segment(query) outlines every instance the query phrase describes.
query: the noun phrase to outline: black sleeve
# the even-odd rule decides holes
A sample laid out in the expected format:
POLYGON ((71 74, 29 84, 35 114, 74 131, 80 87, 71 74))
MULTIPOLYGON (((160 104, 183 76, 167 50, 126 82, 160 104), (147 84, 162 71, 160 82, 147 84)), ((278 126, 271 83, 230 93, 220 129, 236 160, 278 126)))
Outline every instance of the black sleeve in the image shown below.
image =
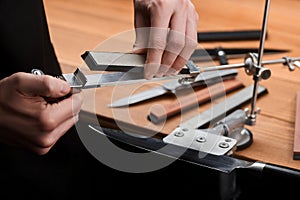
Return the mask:
POLYGON ((16 0, 0 0, 0 45, 1 49, 0 60, 0 78, 8 76, 16 72, 22 71, 25 72, 30 72, 32 68, 38 68, 42 70, 47 74, 53 75, 57 75, 61 74, 61 70, 55 54, 55 52, 50 39, 44 8, 42 0, 28 0, 24 1, 16 0))

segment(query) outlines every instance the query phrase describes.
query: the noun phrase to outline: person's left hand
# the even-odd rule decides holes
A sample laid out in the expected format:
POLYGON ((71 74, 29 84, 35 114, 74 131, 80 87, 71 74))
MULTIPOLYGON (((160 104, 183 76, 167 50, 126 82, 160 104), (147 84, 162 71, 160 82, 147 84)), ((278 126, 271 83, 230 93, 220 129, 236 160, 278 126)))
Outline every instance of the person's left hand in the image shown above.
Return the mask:
POLYGON ((83 97, 81 93, 78 93, 70 95, 71 89, 69 84, 64 81, 48 75, 39 76, 23 72, 19 72, 0 80, 0 142, 16 147, 27 149, 37 154, 42 155, 48 153, 50 150, 56 143, 79 119, 79 114, 83 101, 83 97))
POLYGON ((198 15, 191 1, 189 0, 134 0, 135 16, 135 23, 136 39, 133 50, 133 53, 146 54, 145 71, 144 75, 146 79, 150 79, 154 77, 161 77, 167 75, 176 75, 184 66, 197 46, 197 35, 198 15))

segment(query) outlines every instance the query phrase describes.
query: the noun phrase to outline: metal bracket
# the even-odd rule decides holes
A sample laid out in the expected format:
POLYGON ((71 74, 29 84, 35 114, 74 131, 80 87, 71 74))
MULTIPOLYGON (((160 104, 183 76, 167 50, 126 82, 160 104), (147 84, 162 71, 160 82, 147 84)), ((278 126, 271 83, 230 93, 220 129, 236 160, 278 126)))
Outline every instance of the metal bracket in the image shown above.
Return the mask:
POLYGON ((182 147, 196 150, 202 153, 207 153, 215 155, 229 155, 233 153, 235 149, 237 142, 235 139, 227 137, 220 135, 212 134, 208 132, 203 130, 191 129, 184 128, 178 127, 180 128, 175 129, 172 133, 162 139, 166 143, 175 145, 180 146, 182 147))
POLYGON ((57 78, 60 78, 66 81, 70 84, 70 87, 75 88, 83 88, 87 82, 87 78, 84 74, 80 69, 81 68, 77 68, 75 72, 72 74, 63 74, 57 78))

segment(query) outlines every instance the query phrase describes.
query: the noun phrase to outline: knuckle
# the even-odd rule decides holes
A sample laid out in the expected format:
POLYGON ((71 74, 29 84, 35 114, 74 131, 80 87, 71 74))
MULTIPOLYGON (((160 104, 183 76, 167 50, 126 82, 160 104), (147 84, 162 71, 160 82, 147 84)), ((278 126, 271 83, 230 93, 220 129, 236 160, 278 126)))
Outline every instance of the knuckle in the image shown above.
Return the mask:
POLYGON ((42 149, 40 150, 44 150, 52 147, 55 143, 56 142, 55 139, 52 139, 54 138, 49 135, 51 134, 44 136, 37 141, 37 145, 42 149))
MULTIPOLYGON (((175 40, 170 41, 169 44, 170 48, 168 48, 177 52, 179 51, 179 52, 183 49, 186 44, 185 39, 182 37, 179 38, 175 40)), ((174 53, 173 51, 172 53, 174 53)))
POLYGON ((180 7, 184 9, 187 9, 188 8, 190 4, 190 0, 180 0, 180 4, 181 6, 180 7))
POLYGON ((149 5, 149 9, 152 10, 157 10, 159 8, 163 7, 165 4, 165 0, 154 0, 156 1, 151 1, 149 5))
POLYGON ((194 49, 198 46, 198 42, 195 40, 191 39, 187 39, 185 42, 185 46, 190 49, 194 49))
POLYGON ((38 117, 39 126, 41 131, 44 132, 50 132, 54 130, 57 126, 57 124, 58 124, 56 119, 52 117, 50 113, 45 111, 41 111, 38 117))
POLYGON ((19 87, 22 85, 22 76, 20 72, 16 73, 12 75, 10 80, 14 86, 18 88, 19 87))
MULTIPOLYGON (((151 48, 151 54, 155 55, 159 55, 163 53, 163 50, 162 50, 158 48, 151 48)), ((158 63, 154 62, 152 61, 154 60, 149 60, 147 57, 147 64, 153 63, 156 64, 158 63)))
POLYGON ((29 149, 34 153, 38 155, 44 155, 48 153, 50 151, 51 147, 45 148, 41 147, 36 145, 37 146, 30 146, 29 149))
POLYGON ((43 84, 43 87, 46 93, 49 93, 53 90, 54 86, 51 81, 51 77, 49 76, 43 76, 42 83, 40 84, 43 84))
POLYGON ((40 132, 38 137, 35 137, 33 141, 34 145, 34 150, 36 150, 38 152, 43 152, 45 153, 50 150, 55 143, 56 143, 57 139, 54 133, 42 132, 40 132))
POLYGON ((154 36, 151 40, 149 44, 149 47, 154 49, 163 50, 165 49, 166 45, 166 40, 160 36, 154 36))

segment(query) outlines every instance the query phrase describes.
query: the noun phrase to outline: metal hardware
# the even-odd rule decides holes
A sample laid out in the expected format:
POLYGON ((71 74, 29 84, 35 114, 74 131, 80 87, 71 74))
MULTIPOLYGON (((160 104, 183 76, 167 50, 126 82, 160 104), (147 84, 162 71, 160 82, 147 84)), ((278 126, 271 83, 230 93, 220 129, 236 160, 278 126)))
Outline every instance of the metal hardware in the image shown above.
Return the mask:
POLYGON ((70 84, 70 87, 75 88, 81 88, 85 87, 86 84, 88 80, 87 79, 87 78, 82 71, 78 68, 77 68, 75 72, 72 74, 62 74, 62 76, 58 77, 66 81, 70 84))
POLYGON ((248 75, 252 75, 254 80, 252 96, 251 103, 251 107, 248 115, 247 116, 246 124, 251 125, 255 125, 256 121, 256 116, 258 112, 256 108, 256 104, 258 93, 259 81, 262 79, 266 80, 266 79, 270 78, 271 74, 271 70, 262 66, 268 64, 282 63, 288 66, 290 70, 294 70, 294 63, 300 59, 298 58, 293 58, 285 57, 281 60, 277 60, 263 61, 262 59, 264 50, 264 46, 266 35, 267 23, 269 12, 270 0, 266 0, 263 21, 262 28, 262 32, 260 40, 259 53, 257 54, 252 53, 248 54, 245 58, 244 63, 240 64, 225 65, 208 67, 198 70, 201 72, 220 70, 239 68, 243 67, 248 75))
MULTIPOLYGON (((71 74, 63 74, 59 76, 56 76, 56 78, 61 79, 68 82, 69 83, 71 88, 84 88, 87 82, 87 78, 79 68, 77 68, 75 72, 71 74)), ((31 72, 32 74, 37 75, 45 75, 45 74, 42 70, 38 69, 32 69, 31 72)))
MULTIPOLYGON (((174 130, 174 131, 163 139, 164 142, 173 144, 181 146, 187 148, 197 149, 207 153, 215 154, 226 153, 220 150, 219 148, 225 149, 229 148, 233 148, 230 144, 234 143, 234 149, 236 150, 240 150, 245 148, 252 144, 253 138, 252 134, 249 130, 244 127, 246 118, 246 112, 240 109, 235 111, 226 117, 222 119, 213 125, 212 128, 202 129, 197 129, 199 124, 193 119, 199 119, 201 117, 197 116, 191 120, 188 121, 174 130), (221 137, 213 137, 210 135, 223 136, 221 137), (212 139, 216 140, 214 144, 210 140, 212 139), (186 130, 186 134, 183 134, 183 130, 186 130), (186 124, 188 124, 189 129, 187 130, 186 124), (218 148, 214 148, 217 144, 218 148), (207 147, 210 145, 210 148, 207 147)), ((226 151, 227 153, 231 151, 226 151)), ((212 119, 215 120, 216 118, 212 119)))
POLYGON ((210 132, 216 134, 220 134, 236 140, 237 142, 237 149, 235 150, 240 150, 245 148, 251 145, 253 141, 253 136, 251 131, 244 127, 247 117, 247 112, 244 110, 238 109, 226 117, 216 123, 211 129, 206 129, 210 132))
POLYGON ((206 140, 207 142, 206 137, 202 137, 204 136, 197 138, 196 141, 202 143, 206 142, 206 140))
POLYGON ((42 70, 38 69, 32 69, 31 72, 32 74, 37 75, 44 75, 44 72, 42 70))
POLYGON ((236 140, 234 139, 228 140, 228 137, 222 136, 223 135, 212 134, 208 132, 205 130, 193 129, 189 129, 183 136, 179 137, 177 135, 178 132, 181 132, 182 128, 180 127, 176 129, 173 132, 167 136, 163 138, 163 141, 168 144, 171 144, 183 147, 189 149, 193 149, 203 153, 207 153, 215 155, 228 155, 232 153, 232 151, 231 150, 235 148, 236 144, 236 140))

